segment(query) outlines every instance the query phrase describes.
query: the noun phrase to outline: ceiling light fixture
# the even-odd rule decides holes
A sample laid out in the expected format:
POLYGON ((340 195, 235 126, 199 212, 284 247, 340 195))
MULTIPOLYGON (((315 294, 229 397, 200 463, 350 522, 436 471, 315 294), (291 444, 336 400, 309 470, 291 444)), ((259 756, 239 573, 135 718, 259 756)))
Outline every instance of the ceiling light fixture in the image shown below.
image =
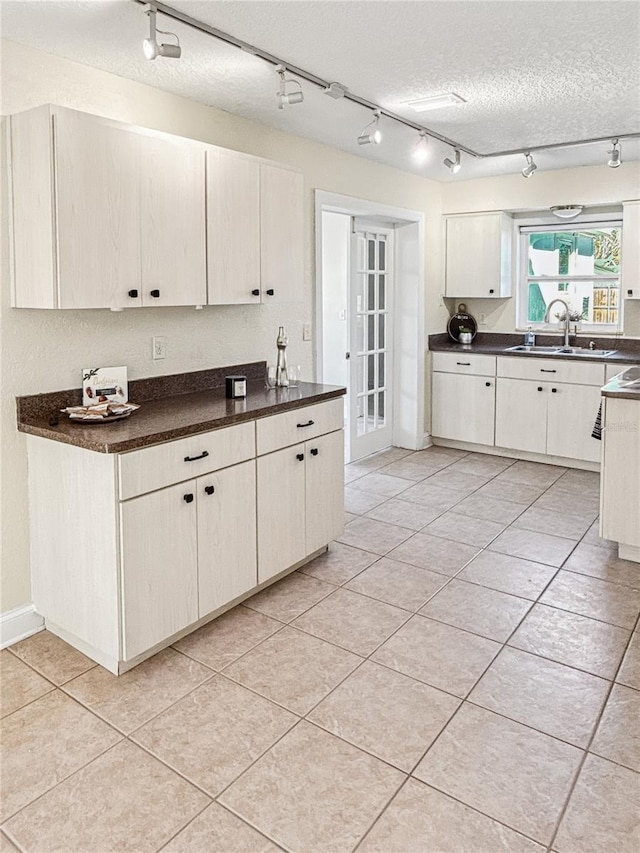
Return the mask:
POLYGON ((348 88, 337 82, 332 82, 323 89, 323 93, 335 99, 340 99, 344 97, 348 91, 348 88))
POLYGON ((572 204, 570 205, 556 205, 551 207, 550 209, 553 214, 560 219, 565 220, 573 219, 583 212, 584 206, 579 204, 572 204))
POLYGON ((373 119, 365 127, 357 139, 358 145, 363 145, 372 143, 379 144, 382 139, 382 134, 378 127, 378 125, 381 115, 381 110, 375 110, 373 114, 373 119), (372 128, 370 132, 368 130, 372 128))
POLYGON ((405 105, 417 112, 421 112, 433 110, 455 105, 461 103, 466 103, 466 100, 454 93, 448 93, 420 99, 408 102, 405 105))
POLYGON ((146 5, 145 10, 149 18, 150 30, 149 38, 144 39, 143 44, 143 50, 145 57, 149 60, 154 60, 159 56, 167 58, 180 58, 181 54, 181 48, 179 42, 179 37, 175 33, 163 31, 158 29, 156 24, 157 10, 155 6, 151 5, 146 5), (166 43, 158 43, 157 38, 157 33, 175 38, 177 43, 176 44, 166 43))
POLYGON ((286 68, 282 65, 276 65, 275 70, 280 77, 279 89, 276 95, 278 109, 283 109, 285 104, 291 105, 303 102, 304 96, 300 82, 294 78, 285 78, 286 68), (286 90, 288 86, 297 86, 298 88, 288 92, 286 90))
POLYGON ((460 151, 461 150, 455 149, 455 160, 452 161, 450 158, 445 158, 443 163, 453 174, 457 174, 461 170, 460 151))
POLYGON ((608 166, 612 168, 618 168, 622 163, 621 154, 621 150, 618 139, 614 139, 612 142, 612 149, 607 152, 610 156, 610 158, 607 163, 608 166))
POLYGON ((413 149, 413 159, 419 163, 425 163, 429 156, 428 136, 426 131, 421 131, 413 149))
POLYGON ((523 153, 528 164, 522 169, 522 175, 526 178, 530 178, 538 168, 533 159, 533 157, 529 151, 523 153))

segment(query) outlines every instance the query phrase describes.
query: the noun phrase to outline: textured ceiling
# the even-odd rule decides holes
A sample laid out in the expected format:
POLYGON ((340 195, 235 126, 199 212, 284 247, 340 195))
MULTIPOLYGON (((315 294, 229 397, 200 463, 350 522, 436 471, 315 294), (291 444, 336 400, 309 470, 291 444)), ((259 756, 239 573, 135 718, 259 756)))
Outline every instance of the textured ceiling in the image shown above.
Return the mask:
MULTIPOLYGON (((339 81, 356 93, 482 153, 609 135, 640 132, 640 4, 635 0, 460 0, 407 2, 403 0, 258 0, 169 0, 168 5, 270 52, 325 79, 339 81), (403 104, 418 98, 453 91, 468 103, 418 115, 403 104)), ((311 138, 372 159, 441 180, 453 179, 440 162, 451 150, 432 141, 430 161, 419 167, 410 158, 416 132, 383 118, 383 145, 358 147, 355 139, 370 117, 367 110, 355 104, 326 97, 313 84, 303 83, 305 103, 280 111, 275 108, 276 76, 270 64, 159 15, 158 27, 178 32, 183 48, 183 59, 145 61, 140 42, 147 32, 147 20, 141 7, 131 0, 1 1, 0 14, 4 37, 200 101, 292 133, 311 138)), ((537 154, 539 169, 601 163, 606 159, 607 143, 537 154)), ((463 157, 464 168, 457 179, 520 171, 525 159, 520 156, 478 161, 463 157)), ((623 160, 640 159, 640 141, 623 143, 623 160)))

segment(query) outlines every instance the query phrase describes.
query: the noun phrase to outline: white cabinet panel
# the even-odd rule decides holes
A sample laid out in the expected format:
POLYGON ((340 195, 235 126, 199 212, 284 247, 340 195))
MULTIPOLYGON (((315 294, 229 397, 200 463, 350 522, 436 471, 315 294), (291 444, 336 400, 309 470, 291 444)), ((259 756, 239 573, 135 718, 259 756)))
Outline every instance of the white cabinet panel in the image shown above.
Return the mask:
POLYGON ((142 304, 146 306, 172 306, 206 304, 205 233, 205 155, 203 150, 180 139, 170 140, 140 135, 141 176, 141 242, 142 304))
POLYGON ((498 378, 496 386, 496 415, 495 446, 545 454, 546 450, 547 422, 547 399, 549 395, 549 388, 545 383, 525 380, 498 378))
POLYGON ((306 524, 305 503, 305 444, 301 444, 261 457, 257 461, 258 552, 258 582, 262 583, 305 557, 305 528, 306 524))
POLYGON ((438 437, 488 445, 494 445, 495 393, 495 379, 483 376, 471 376, 448 373, 434 372, 432 376, 432 435, 438 437))
POLYGON ((261 164, 261 273, 263 302, 297 302, 302 300, 303 286, 303 249, 304 239, 303 216, 303 177, 299 172, 269 164, 261 164))
POLYGON ((497 357, 497 376, 518 379, 536 379, 542 381, 548 381, 592 385, 600 387, 604 384, 605 376, 605 364, 556 358, 533 358, 527 357, 497 357))
POLYGON ((603 417, 603 463, 601 479, 600 534, 604 537, 632 547, 640 547, 640 401, 605 397, 603 417))
POLYGON ((511 296, 511 264, 512 220, 501 212, 468 215, 448 216, 445 220, 446 263, 445 282, 445 295, 453 297, 499 298, 511 296))
POLYGON ((312 553, 323 547, 342 533, 344 524, 344 431, 340 430, 312 440, 305 443, 306 481, 306 554, 312 553))
POLYGON ((198 530, 198 570, 199 616, 204 616, 221 607, 257 585, 256 522, 256 480, 255 461, 252 460, 199 478, 196 482, 198 530))
POLYGON ((198 616, 195 480, 136 498, 121 505, 121 538, 124 660, 130 660, 195 621, 198 616))
POLYGON ((640 200, 623 202, 623 220, 621 254, 621 296, 626 299, 640 299, 640 200))
POLYGON ((595 462, 600 462, 601 442, 593 438, 591 434, 600 403, 600 388, 559 383, 550 385, 547 389, 548 414, 547 419, 547 454, 595 462))
POLYGON ((434 371, 470 374, 484 376, 496 376, 496 357, 489 355, 469 354, 461 352, 455 354, 439 352, 433 352, 432 357, 432 367, 434 371))
POLYGON ((344 423, 344 402, 342 397, 325 402, 293 410, 258 420, 256 426, 256 432, 257 454, 261 455, 310 438, 337 430, 342 428, 344 423))
POLYGON ((207 150, 207 228, 209 304, 232 304, 261 303, 260 237, 260 164, 257 160, 217 148, 207 150))

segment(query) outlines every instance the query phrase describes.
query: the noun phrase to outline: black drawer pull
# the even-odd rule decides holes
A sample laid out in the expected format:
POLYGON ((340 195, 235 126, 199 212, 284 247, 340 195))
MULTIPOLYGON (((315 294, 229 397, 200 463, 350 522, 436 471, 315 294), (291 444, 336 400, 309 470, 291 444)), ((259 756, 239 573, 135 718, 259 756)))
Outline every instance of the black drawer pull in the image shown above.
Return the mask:
POLYGON ((254 289, 251 291, 251 295, 255 296, 259 296, 260 294, 260 290, 258 289, 254 289))
POLYGON ((194 501, 194 496, 191 492, 187 494, 183 495, 183 499, 186 503, 190 503, 194 501))
POLYGON ((128 296, 132 298, 137 298, 138 296, 138 290, 136 289, 132 289, 128 291, 128 296))
POLYGON ((555 373, 558 372, 554 369, 540 369, 540 372, 551 373, 555 373))
POLYGON ((318 448, 312 448, 310 451, 310 452, 312 456, 316 456, 320 453, 319 452, 318 448))
POLYGON ((537 389, 539 392, 543 391, 543 387, 542 386, 538 386, 537 389))
POLYGON ((457 365, 462 366, 471 366, 471 363, 456 362, 457 365))
POLYGON ((184 457, 184 461, 187 462, 195 461, 208 457, 209 453, 209 452, 205 450, 200 455, 193 457, 184 457))
POLYGON ((271 288, 266 290, 266 294, 269 296, 273 296, 274 294, 274 289, 271 288))
POLYGON ((486 384, 485 382, 486 387, 491 387, 491 383, 487 381, 486 384))
POLYGON ((489 292, 491 294, 495 293, 494 292, 494 289, 490 289, 489 292))
POLYGON ((215 489, 214 485, 209 485, 204 488, 204 490, 207 495, 211 495, 214 493, 215 489))
POLYGON ((150 295, 155 298, 158 298, 160 295, 160 290, 156 289, 150 291, 150 295))
POLYGON ((299 423, 297 424, 297 428, 303 428, 308 427, 314 425, 314 420, 310 420, 306 423, 299 423))
POLYGON ((557 393, 557 389, 555 388, 553 388, 551 389, 552 393, 557 393))
POLYGON ((296 459, 299 461, 303 461, 304 459, 304 455, 303 453, 299 453, 296 455, 296 459))

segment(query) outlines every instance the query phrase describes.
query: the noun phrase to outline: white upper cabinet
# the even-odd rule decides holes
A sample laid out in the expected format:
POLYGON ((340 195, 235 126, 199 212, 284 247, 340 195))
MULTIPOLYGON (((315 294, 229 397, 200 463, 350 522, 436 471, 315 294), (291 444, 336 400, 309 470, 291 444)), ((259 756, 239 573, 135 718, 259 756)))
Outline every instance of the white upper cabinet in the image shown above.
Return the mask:
POLYGON ((207 152, 207 232, 209 304, 234 304, 261 303, 260 242, 260 163, 255 159, 218 148, 210 148, 207 152))
POLYGON ((640 201, 623 202, 623 219, 621 257, 622 269, 621 292, 623 298, 630 299, 640 299, 640 201))
POLYGON ((301 300, 303 285, 303 181, 301 173, 269 164, 260 164, 261 204, 261 276, 264 302, 295 302, 301 300))
POLYGON ((445 272, 445 296, 473 298, 502 298, 511 296, 512 260, 512 219, 502 212, 445 216, 446 267, 445 272))

